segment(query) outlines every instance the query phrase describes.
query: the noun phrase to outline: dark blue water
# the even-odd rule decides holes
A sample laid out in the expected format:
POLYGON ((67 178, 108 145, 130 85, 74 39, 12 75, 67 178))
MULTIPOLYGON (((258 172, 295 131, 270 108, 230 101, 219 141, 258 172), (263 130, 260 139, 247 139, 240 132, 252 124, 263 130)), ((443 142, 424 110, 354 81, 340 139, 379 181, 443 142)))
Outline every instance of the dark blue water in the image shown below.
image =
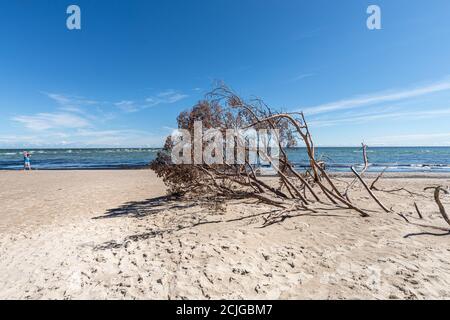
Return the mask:
MULTIPOLYGON (((37 169, 98 169, 131 168, 144 166, 154 159, 159 149, 123 149, 38 149, 30 150, 32 166, 37 169)), ((387 167, 390 172, 450 172, 450 147, 375 147, 367 149, 370 165, 369 171, 375 172, 380 171, 387 167)), ((351 165, 357 166, 363 163, 361 148, 340 147, 336 148, 316 148, 317 158, 325 160, 327 164, 327 169, 331 171, 348 171, 351 165)), ((5 149, 0 149, 0 169, 21 169, 23 165, 23 150, 5 149)), ((288 149, 288 157, 297 167, 307 167, 308 163, 305 148, 288 149)))
MULTIPOLYGON (((141 149, 124 148, 120 149, 34 149, 28 150, 31 154, 31 163, 33 168, 38 169, 112 169, 141 167, 149 164, 149 162, 155 158, 159 149, 141 149)), ((23 169, 23 150, 9 149, 0 149, 0 169, 23 169)))
MULTIPOLYGON (((450 172, 450 147, 375 147, 367 149, 367 154, 370 165, 368 171, 371 172, 379 172, 387 168, 386 172, 450 172)), ((358 168, 363 167, 364 160, 363 159, 362 149, 358 147, 329 147, 325 148, 316 148, 316 157, 325 161, 328 170, 338 172, 342 171, 347 172, 352 165, 358 168)), ((305 149, 288 149, 288 158, 299 167, 308 167, 307 155, 305 149)))

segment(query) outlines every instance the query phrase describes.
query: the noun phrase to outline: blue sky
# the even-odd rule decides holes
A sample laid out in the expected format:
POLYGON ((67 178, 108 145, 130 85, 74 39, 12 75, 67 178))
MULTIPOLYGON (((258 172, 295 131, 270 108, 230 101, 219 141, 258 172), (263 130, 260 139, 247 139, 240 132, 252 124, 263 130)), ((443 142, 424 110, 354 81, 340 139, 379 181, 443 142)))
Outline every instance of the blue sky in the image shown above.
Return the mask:
POLYGON ((244 97, 259 96, 275 108, 290 111, 304 110, 310 123, 316 143, 323 146, 352 146, 364 141, 370 145, 450 145, 450 4, 449 0, 417 1, 348 0, 344 1, 206 0, 175 1, 123 0, 70 1, 54 0, 26 0, 20 1, 1 1, 0 9, 0 147, 130 147, 159 146, 175 125, 177 113, 194 105, 211 87, 214 80, 223 80, 244 97), (82 29, 71 31, 66 28, 66 8, 71 4, 79 4, 82 14, 82 29), (367 8, 371 4, 380 5, 382 17, 382 30, 368 30, 366 26, 367 8))

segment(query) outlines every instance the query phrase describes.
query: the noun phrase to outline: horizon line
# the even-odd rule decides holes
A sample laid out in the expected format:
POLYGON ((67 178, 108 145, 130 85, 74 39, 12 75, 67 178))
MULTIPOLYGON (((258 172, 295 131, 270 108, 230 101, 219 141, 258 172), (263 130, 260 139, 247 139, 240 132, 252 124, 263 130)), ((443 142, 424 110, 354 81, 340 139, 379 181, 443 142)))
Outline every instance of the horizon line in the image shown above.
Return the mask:
MULTIPOLYGON (((0 147, 0 150, 37 150, 39 149, 56 150, 85 149, 87 150, 92 149, 162 149, 164 146, 158 147, 124 147, 126 146, 120 147, 79 147, 73 146, 75 147, 35 147, 25 148, 27 147, 21 148, 14 147, 8 148, 4 147, 0 147)), ((380 145, 367 145, 368 148, 450 148, 450 145, 384 145, 386 146, 380 145)), ((331 145, 316 145, 315 148, 360 148, 362 145, 339 145, 335 146, 331 145)), ((284 148, 286 149, 307 148, 304 146, 297 146, 295 147, 284 148)))

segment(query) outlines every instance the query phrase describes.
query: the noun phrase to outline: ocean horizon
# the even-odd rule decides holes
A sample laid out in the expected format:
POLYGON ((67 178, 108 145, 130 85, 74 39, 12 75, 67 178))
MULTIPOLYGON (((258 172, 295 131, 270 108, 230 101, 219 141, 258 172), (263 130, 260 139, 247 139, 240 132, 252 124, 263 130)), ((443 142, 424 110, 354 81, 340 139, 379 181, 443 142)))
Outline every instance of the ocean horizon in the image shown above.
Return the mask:
MULTIPOLYGON (((145 167, 154 159, 161 148, 34 148, 26 150, 31 153, 32 165, 34 169, 43 170, 63 170, 112 169, 128 169, 145 167)), ((439 173, 450 172, 450 147, 444 146, 418 146, 414 147, 368 147, 367 154, 370 165, 368 172, 379 172, 386 169, 387 172, 420 172, 439 173)), ((326 160, 327 170, 333 172, 349 172, 351 166, 361 167, 363 163, 361 147, 316 147, 316 158, 326 160)), ((0 170, 19 170, 23 168, 23 149, 0 149, 0 170)), ((307 153, 304 147, 286 149, 290 161, 298 168, 309 168, 307 153)))

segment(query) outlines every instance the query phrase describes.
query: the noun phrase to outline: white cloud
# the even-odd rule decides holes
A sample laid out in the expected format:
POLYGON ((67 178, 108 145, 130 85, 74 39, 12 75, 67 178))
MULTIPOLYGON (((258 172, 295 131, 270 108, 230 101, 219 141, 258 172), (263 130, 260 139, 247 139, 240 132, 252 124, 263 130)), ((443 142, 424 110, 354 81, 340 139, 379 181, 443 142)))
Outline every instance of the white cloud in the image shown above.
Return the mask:
POLYGON ((167 97, 169 97, 177 93, 172 89, 170 89, 159 93, 157 96, 162 98, 167 97))
POLYGON ((138 105, 137 107, 134 101, 125 100, 115 103, 115 107, 116 106, 120 109, 125 112, 135 112, 139 110, 139 109, 138 105))
POLYGON ((90 124, 86 119, 80 116, 74 114, 64 113, 39 113, 35 115, 29 115, 15 116, 12 120, 20 123, 27 128, 32 130, 39 131, 58 128, 77 128, 88 127, 90 124))
POLYGON ((446 109, 442 109, 426 111, 404 112, 385 112, 387 113, 380 112, 369 114, 364 114, 352 117, 340 118, 336 119, 316 120, 309 121, 309 125, 317 127, 332 126, 347 123, 363 123, 383 119, 400 119, 404 120, 409 119, 423 119, 428 118, 439 117, 443 116, 450 115, 450 108, 446 109))
POLYGON ((20 136, 16 135, 0 135, 0 142, 2 145, 6 145, 6 146, 15 144, 19 142, 20 143, 25 141, 29 141, 34 138, 33 137, 32 135, 24 135, 20 136))
POLYGON ((161 103, 159 99, 154 99, 156 98, 148 97, 150 98, 146 98, 145 100, 147 104, 147 105, 151 106, 155 106, 161 103))
POLYGON ((174 103, 188 97, 188 95, 182 94, 171 89, 160 93, 157 95, 161 100, 164 103, 174 103))
POLYGON ((292 79, 290 80, 293 82, 299 81, 304 79, 307 78, 314 76, 316 75, 313 73, 306 73, 304 74, 300 74, 295 77, 292 79))
POLYGON ((48 98, 56 102, 57 106, 53 112, 43 112, 34 114, 16 115, 9 120, 22 126, 21 135, 0 135, 0 145, 14 147, 28 146, 43 147, 56 147, 60 146, 75 147, 134 147, 155 147, 163 145, 165 136, 144 131, 127 129, 98 130, 98 125, 111 118, 113 115, 104 113, 101 109, 102 105, 111 104, 125 112, 135 112, 159 104, 172 104, 185 98, 188 96, 172 89, 156 94, 154 98, 149 98, 141 103, 131 100, 123 100, 113 104, 86 99, 82 97, 43 92, 48 98))
POLYGON ((438 92, 450 90, 450 81, 443 81, 428 85, 411 89, 378 93, 356 97, 310 107, 303 109, 304 113, 308 115, 311 115, 341 110, 357 108, 364 106, 371 105, 379 103, 403 100, 438 92))
POLYGON ((108 102, 89 99, 79 96, 56 93, 40 92, 58 104, 58 110, 65 113, 75 113, 80 115, 88 119, 93 120, 102 120, 109 119, 112 117, 111 113, 106 113, 102 110, 102 106, 109 104, 108 102))
POLYGON ((155 106, 161 104, 170 104, 175 103, 184 99, 188 97, 188 95, 177 92, 174 90, 170 89, 162 92, 156 95, 156 97, 148 97, 146 100, 147 103, 150 103, 151 106, 155 106))
POLYGON ((140 130, 133 130, 129 129, 119 130, 97 130, 79 129, 71 136, 72 142, 70 143, 82 146, 103 147, 158 147, 164 144, 165 136, 156 135, 152 133, 140 130))
POLYGON ((100 104, 100 102, 95 100, 89 99, 87 99, 83 97, 68 95, 61 94, 57 93, 53 93, 43 92, 45 95, 54 101, 59 105, 64 108, 74 108, 82 106, 90 106, 100 104))
POLYGON ((171 89, 159 93, 155 96, 150 97, 146 98, 143 102, 138 102, 130 100, 123 100, 113 104, 123 111, 128 113, 135 112, 148 108, 157 106, 163 104, 172 104, 182 100, 188 97, 188 95, 177 92, 171 89))
POLYGON ((144 131, 138 130, 106 130, 84 129, 77 129, 69 132, 42 131, 37 134, 9 135, 0 135, 0 147, 12 148, 47 147, 71 147, 75 148, 92 147, 159 147, 163 145, 166 137, 144 131))
POLYGON ((177 93, 174 94, 167 97, 166 98, 166 102, 169 103, 174 103, 182 100, 188 97, 188 95, 177 93))

